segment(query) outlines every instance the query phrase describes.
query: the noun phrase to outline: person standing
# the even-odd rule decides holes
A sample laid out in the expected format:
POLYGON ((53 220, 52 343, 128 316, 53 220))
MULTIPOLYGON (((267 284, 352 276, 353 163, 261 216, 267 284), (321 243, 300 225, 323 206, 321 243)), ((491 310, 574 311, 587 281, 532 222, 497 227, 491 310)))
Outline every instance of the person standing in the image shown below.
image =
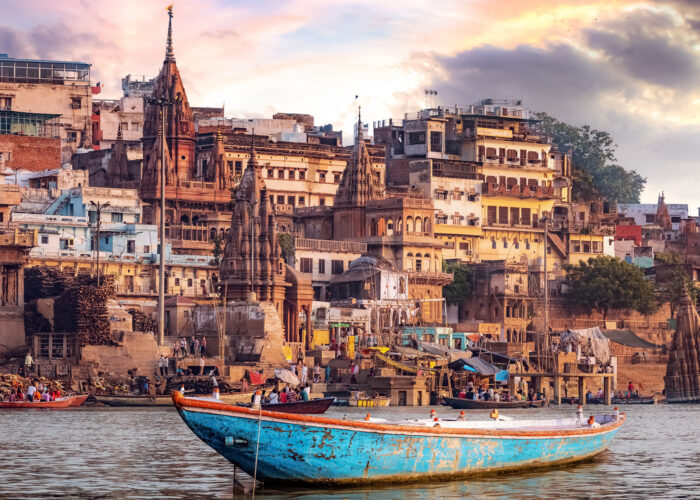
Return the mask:
POLYGON ((35 386, 33 381, 31 381, 27 389, 27 400, 32 403, 34 399, 34 395, 36 394, 37 390, 36 386, 35 386))
POLYGON ((176 340, 175 340, 173 348, 173 356, 176 360, 177 359, 179 358, 179 354, 180 346, 178 341, 176 340))
POLYGON ((330 364, 328 364, 325 369, 325 378, 324 382, 327 384, 330 383, 331 375, 331 369, 330 364))
POLYGON ((180 345, 182 356, 183 358, 187 357, 187 343, 185 338, 183 337, 180 341, 180 345))
POLYGON ((307 383, 308 375, 308 368, 306 365, 302 365, 301 372, 301 384, 303 385, 307 383))
POLYGON ((29 350, 26 355, 24 364, 25 370, 24 376, 27 377, 32 371, 34 364, 35 364, 30 352, 29 350))
POLYGON ((313 382, 315 383, 319 383, 320 381, 320 367, 319 365, 315 363, 313 369, 313 382))
POLYGON ((200 343, 201 356, 204 357, 206 356, 206 351, 207 341, 205 336, 202 336, 201 345, 200 343))
POLYGON ((195 338, 196 337, 192 336, 190 342, 190 354, 193 358, 195 355, 195 338))
POLYGON ((200 368, 199 375, 202 376, 204 375, 204 370, 205 366, 204 357, 200 357, 199 360, 199 364, 200 368))
POLYGON ((196 356, 200 356, 201 355, 200 350, 200 343, 199 339, 195 338, 194 343, 194 353, 192 353, 196 356))
POLYGON ((161 377, 165 375, 166 366, 166 362, 164 357, 161 353, 158 363, 160 375, 161 377))

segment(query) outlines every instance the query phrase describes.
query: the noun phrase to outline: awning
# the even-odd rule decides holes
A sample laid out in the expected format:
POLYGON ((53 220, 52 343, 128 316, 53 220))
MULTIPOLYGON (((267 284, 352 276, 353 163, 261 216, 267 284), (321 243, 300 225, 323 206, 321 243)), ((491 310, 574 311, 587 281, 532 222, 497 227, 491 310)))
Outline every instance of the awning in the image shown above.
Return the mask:
POLYGON ((448 364, 448 367, 453 370, 457 370, 461 369, 476 372, 483 376, 492 376, 502 371, 500 369, 484 360, 479 358, 469 358, 467 359, 460 359, 448 364))
POLYGON ((347 271, 342 274, 331 279, 331 284, 339 283, 352 282, 362 282, 367 281, 374 278, 376 271, 370 271, 366 269, 359 270, 351 270, 347 271))
POLYGON ((603 332, 603 335, 611 341, 625 346, 644 349, 659 349, 663 346, 656 345, 643 339, 630 330, 612 330, 603 332))
POLYGON ((469 351, 464 351, 447 347, 434 342, 430 342, 418 341, 418 346, 426 352, 437 355, 446 357, 449 361, 453 361, 457 359, 468 358, 472 357, 472 353, 469 351))
MULTIPOLYGON (((410 373, 418 373, 418 369, 398 362, 388 357, 381 354, 377 353, 375 357, 381 360, 387 364, 391 366, 410 373)), ((426 372, 430 372, 433 370, 427 369, 421 369, 421 371, 426 372)))

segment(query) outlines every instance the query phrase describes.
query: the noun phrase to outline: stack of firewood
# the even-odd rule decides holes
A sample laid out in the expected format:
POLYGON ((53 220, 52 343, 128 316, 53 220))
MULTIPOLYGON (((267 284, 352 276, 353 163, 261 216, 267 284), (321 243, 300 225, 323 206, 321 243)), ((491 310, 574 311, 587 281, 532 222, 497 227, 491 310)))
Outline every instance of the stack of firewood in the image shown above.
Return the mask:
POLYGON ((157 324, 155 319, 150 315, 145 314, 137 309, 129 309, 128 311, 132 318, 132 327, 133 331, 142 332, 153 332, 157 331, 157 324))
POLYGON ((76 332, 82 345, 104 345, 113 343, 110 327, 110 318, 108 317, 107 300, 115 296, 113 280, 106 277, 105 282, 99 287, 87 285, 77 286, 68 289, 56 299, 54 310, 55 331, 76 332))

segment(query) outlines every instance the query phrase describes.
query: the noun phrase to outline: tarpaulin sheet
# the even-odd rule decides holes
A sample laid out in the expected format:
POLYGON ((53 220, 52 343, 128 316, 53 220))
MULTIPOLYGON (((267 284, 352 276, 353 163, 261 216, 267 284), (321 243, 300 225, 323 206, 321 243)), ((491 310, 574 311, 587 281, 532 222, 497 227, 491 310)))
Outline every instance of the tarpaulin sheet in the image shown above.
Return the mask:
POLYGON ((498 382, 507 382, 509 378, 509 371, 507 370, 500 370, 495 376, 495 380, 498 382))
POLYGON ((261 385, 265 383, 266 379, 265 375, 262 373, 258 373, 247 370, 249 380, 252 385, 261 385))
POLYGON ((473 357, 466 359, 460 359, 448 364, 449 368, 454 370, 461 369, 465 369, 469 371, 475 371, 484 376, 490 376, 495 375, 502 370, 482 359, 473 357))
POLYGON ((604 332, 603 335, 611 341, 626 346, 647 349, 658 349, 662 347, 649 342, 639 337, 633 332, 629 330, 613 330, 604 332))

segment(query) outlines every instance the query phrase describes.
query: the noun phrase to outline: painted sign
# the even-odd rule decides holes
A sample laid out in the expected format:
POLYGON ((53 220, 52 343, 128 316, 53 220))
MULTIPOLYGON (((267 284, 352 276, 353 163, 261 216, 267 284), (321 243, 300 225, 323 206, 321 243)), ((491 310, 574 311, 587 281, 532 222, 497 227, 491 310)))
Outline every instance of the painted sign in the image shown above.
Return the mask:
POLYGON ((477 136, 486 136, 502 138, 513 138, 513 131, 509 129, 497 129, 481 127, 476 127, 476 132, 477 136))

